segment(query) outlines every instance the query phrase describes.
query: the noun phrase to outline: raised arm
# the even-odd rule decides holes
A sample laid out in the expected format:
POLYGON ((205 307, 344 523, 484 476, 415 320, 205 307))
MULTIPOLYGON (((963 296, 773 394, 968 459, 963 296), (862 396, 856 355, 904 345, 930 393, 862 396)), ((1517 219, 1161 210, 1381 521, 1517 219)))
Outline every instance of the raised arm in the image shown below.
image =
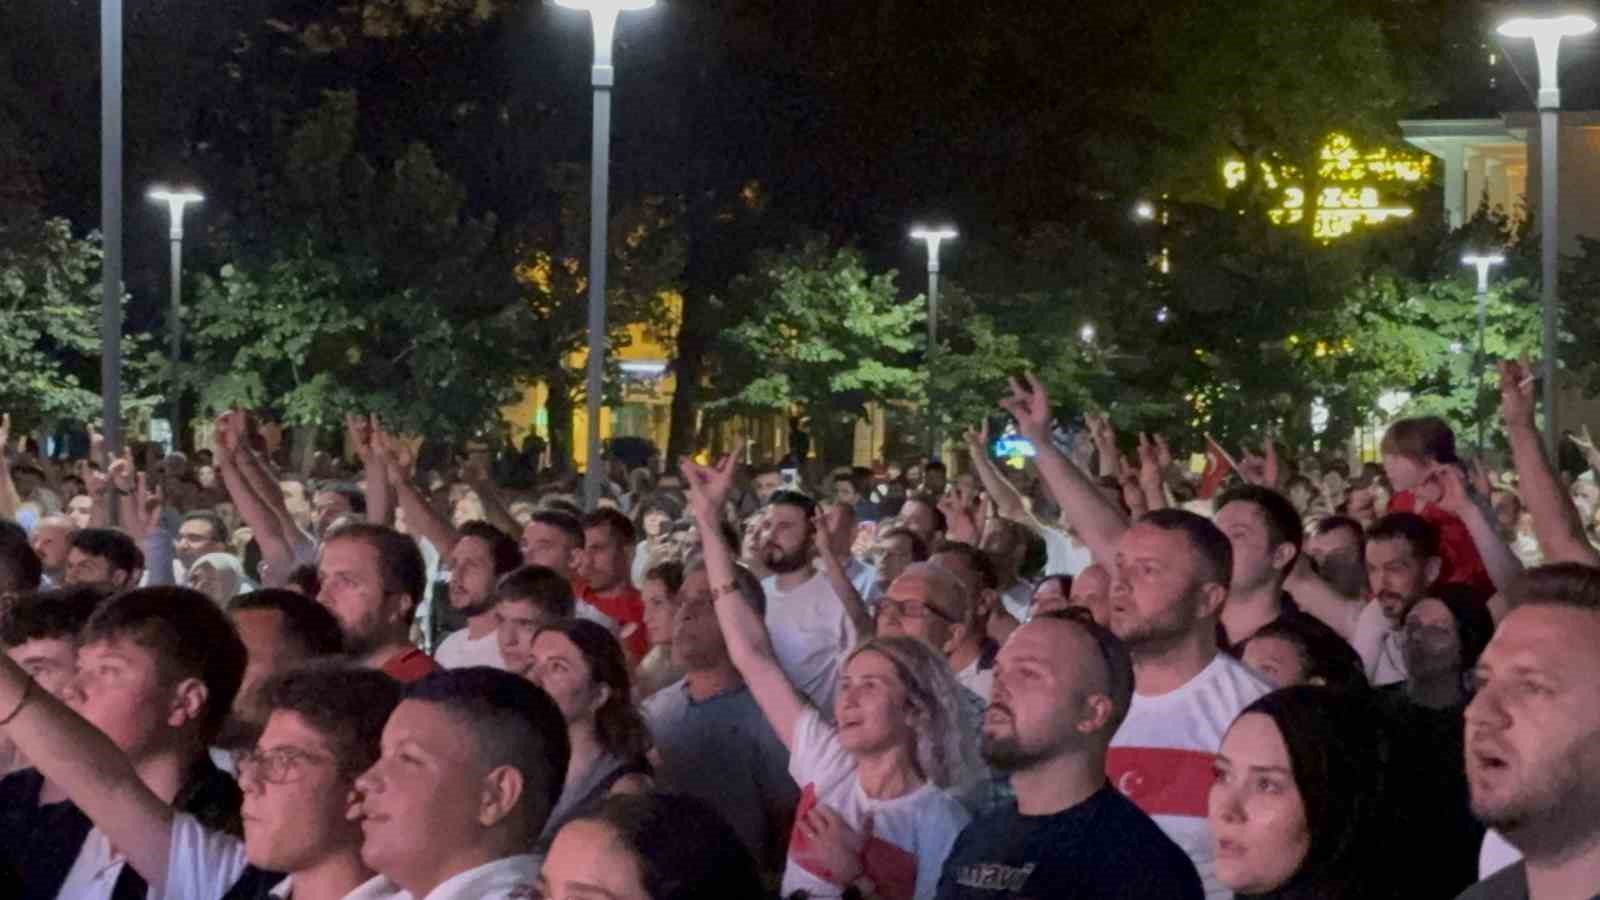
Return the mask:
POLYGON ((776 658, 766 625, 737 589, 734 551, 723 541, 718 518, 732 486, 737 454, 730 454, 714 467, 703 466, 685 458, 679 466, 688 490, 689 502, 700 533, 707 573, 712 586, 715 611, 731 658, 781 742, 792 751, 795 725, 806 707, 806 701, 786 677, 776 658))
POLYGON ((1051 438, 1051 416, 1049 400, 1042 383, 1030 372, 1026 382, 1011 378, 1011 395, 1000 403, 1017 419, 1019 431, 1034 444, 1036 452, 1035 462, 1047 487, 1062 510, 1063 516, 1090 548, 1097 561, 1108 563, 1115 559, 1115 544, 1129 526, 1120 511, 1107 500, 1093 481, 1055 447, 1051 438))
POLYGON ((10 446, 9 440, 11 421, 9 413, 0 414, 0 519, 15 520, 22 501, 13 480, 6 454, 10 446))
POLYGON ((1032 527, 1038 527, 1040 523, 1032 516, 1021 494, 999 469, 988 453, 989 437, 986 420, 978 430, 967 429, 964 436, 968 452, 974 470, 985 492, 994 502, 996 515, 1032 527))
POLYGON ((125 754, 106 735, 38 685, 10 658, 0 653, 0 716, 9 716, 4 730, 44 777, 62 789, 115 846, 151 887, 151 896, 162 896, 165 888, 173 811, 141 781, 125 754))
POLYGON ((1358 619, 1366 601, 1360 597, 1349 597, 1339 592, 1312 567, 1309 554, 1302 552, 1295 561, 1285 581, 1285 587, 1302 610, 1320 620, 1348 641, 1352 639, 1358 619))
POLYGON ((385 463, 375 450, 375 437, 379 429, 376 415, 364 416, 346 415, 345 420, 347 435, 363 467, 363 488, 366 504, 366 519, 372 523, 389 527, 394 524, 394 490, 389 481, 385 463))
POLYGON ((380 429, 374 433, 373 453, 376 465, 384 469, 384 478, 391 488, 400 508, 404 511, 408 530, 415 535, 425 538, 434 545, 441 557, 448 557, 459 538, 459 534, 450 521, 439 513, 416 486, 412 472, 414 457, 411 448, 380 429))
POLYGON ((216 420, 213 433, 215 462, 224 487, 244 523, 249 526, 262 552, 263 582, 268 586, 282 586, 293 566, 294 551, 282 522, 271 507, 254 488, 241 460, 241 452, 249 452, 240 446, 241 430, 234 427, 233 417, 243 415, 236 410, 225 413, 216 420))
POLYGON ((1497 533, 1492 512, 1487 506, 1487 498, 1469 488, 1466 477, 1459 467, 1452 465, 1440 465, 1429 475, 1439 483, 1441 490, 1440 507, 1458 517, 1465 525, 1497 591, 1504 592, 1515 578, 1523 572, 1523 565, 1497 533))
POLYGON ((1535 386, 1528 365, 1514 361, 1501 361, 1499 365, 1502 414, 1512 452, 1523 501, 1531 515, 1537 540, 1547 562, 1575 562, 1600 566, 1600 553, 1588 541, 1580 518, 1548 457, 1535 424, 1534 413, 1535 386))
POLYGON ((875 623, 866 608, 859 593, 845 571, 844 564, 832 547, 834 533, 828 521, 828 513, 821 505, 813 515, 814 539, 822 571, 839 598, 855 632, 863 640, 869 638, 875 633, 875 623))
POLYGON ((462 469, 462 477, 476 494, 483 508, 486 521, 509 534, 515 536, 521 533, 522 527, 510 513, 494 481, 486 454, 475 452, 469 454, 467 461, 462 469))

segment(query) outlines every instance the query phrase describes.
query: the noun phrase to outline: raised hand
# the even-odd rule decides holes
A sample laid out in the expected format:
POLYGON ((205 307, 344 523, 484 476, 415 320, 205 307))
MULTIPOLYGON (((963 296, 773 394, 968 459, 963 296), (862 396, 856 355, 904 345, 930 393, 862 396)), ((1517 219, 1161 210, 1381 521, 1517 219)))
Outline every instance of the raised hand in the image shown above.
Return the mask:
POLYGON ((963 435, 964 440, 970 453, 977 457, 987 454, 990 443, 988 423, 985 419, 978 429, 966 428, 963 435))
POLYGON ((136 474, 131 448, 124 448, 121 455, 110 464, 109 474, 112 485, 121 493, 130 493, 136 488, 135 478, 136 474))
MULTIPOLYGON (((84 483, 86 492, 93 498, 98 498, 106 489, 109 480, 104 473, 92 467, 88 460, 78 460, 76 471, 78 476, 84 483)), ((96 504, 101 501, 95 499, 96 504)))
POLYGON ((105 439, 94 424, 90 423, 87 427, 87 432, 90 444, 89 453, 89 459, 100 461, 104 458, 105 439))
POLYGON ((150 489, 146 473, 138 472, 136 478, 133 511, 130 521, 124 523, 125 528, 135 540, 140 540, 158 530, 163 501, 163 491, 158 483, 154 489, 150 489))
POLYGON ((812 516, 813 530, 813 541, 819 557, 824 560, 833 560, 836 555, 833 551, 834 532, 830 525, 828 512, 824 506, 820 504, 815 509, 812 516))
POLYGON ((738 454, 738 450, 728 454, 714 466, 701 465, 686 457, 679 462, 680 473, 684 479, 691 508, 706 521, 716 521, 732 489, 738 454))
POLYGON ((1459 516, 1473 504, 1465 475, 1460 468, 1452 464, 1440 464, 1433 467, 1425 478, 1424 483, 1434 483, 1439 491, 1438 505, 1445 510, 1459 516))
POLYGON ((1532 427, 1535 421, 1536 383, 1530 365, 1525 361, 1501 360, 1498 364, 1500 379, 1501 409, 1502 418, 1507 427, 1518 426, 1532 427))
POLYGON ((1157 461, 1163 473, 1173 465, 1174 459, 1173 454, 1167 441, 1163 435, 1157 434, 1153 436, 1156 448, 1157 461))
POLYGON ((1015 418, 1019 432, 1025 437, 1037 444, 1048 442, 1050 435, 1051 417, 1049 400, 1043 385, 1031 371, 1022 378, 1014 377, 1009 379, 1010 395, 1000 401, 1000 405, 1015 418))
POLYGON ((1153 441, 1148 434, 1140 432, 1137 451, 1140 465, 1138 475, 1140 485, 1147 488, 1152 487, 1159 490, 1162 483, 1164 470, 1171 460, 1170 451, 1163 452, 1165 441, 1158 435, 1153 441), (1166 458, 1166 463, 1161 462, 1164 454, 1166 458))
POLYGON ((1481 458, 1477 458, 1472 461, 1470 469, 1471 487, 1482 497, 1488 497, 1492 495, 1493 489, 1489 471, 1481 458))
POLYGON ((346 414, 345 419, 346 432, 353 449, 364 464, 370 464, 375 460, 374 436, 378 429, 378 422, 375 414, 368 416, 346 414))

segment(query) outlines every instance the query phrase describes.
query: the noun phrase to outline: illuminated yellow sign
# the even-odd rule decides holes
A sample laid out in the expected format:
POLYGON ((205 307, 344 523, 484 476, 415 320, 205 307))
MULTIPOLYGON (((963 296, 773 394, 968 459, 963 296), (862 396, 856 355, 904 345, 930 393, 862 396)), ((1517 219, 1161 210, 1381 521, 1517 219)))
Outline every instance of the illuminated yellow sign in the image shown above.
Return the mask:
MULTIPOLYGON (((1426 154, 1391 153, 1386 147, 1364 152, 1357 149, 1347 135, 1332 134, 1319 152, 1316 179, 1323 184, 1310 204, 1305 186, 1294 183, 1302 180, 1300 171, 1294 166, 1259 163, 1261 181, 1269 190, 1280 191, 1278 203, 1267 212, 1272 223, 1285 226, 1302 224, 1310 213, 1314 237, 1327 242, 1351 234, 1357 226, 1379 225, 1391 219, 1406 218, 1413 214, 1412 206, 1386 201, 1378 184, 1416 185, 1428 180, 1433 159, 1426 154)), ((1223 182, 1230 191, 1243 186, 1250 176, 1249 166, 1242 160, 1227 160, 1222 167, 1223 182)))

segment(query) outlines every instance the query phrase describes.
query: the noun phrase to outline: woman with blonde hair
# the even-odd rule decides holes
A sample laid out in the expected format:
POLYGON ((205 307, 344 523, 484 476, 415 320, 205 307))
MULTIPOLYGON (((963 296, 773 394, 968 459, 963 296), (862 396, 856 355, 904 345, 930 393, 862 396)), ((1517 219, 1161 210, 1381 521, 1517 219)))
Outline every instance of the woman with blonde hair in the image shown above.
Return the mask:
POLYGON ((735 462, 732 455, 713 468, 686 462, 681 465, 700 532, 717 615, 731 658, 779 738, 790 751, 789 772, 802 791, 782 882, 783 896, 836 897, 853 887, 893 900, 926 900, 935 896, 942 864, 970 815, 948 791, 975 758, 975 737, 958 726, 959 686, 943 657, 918 640, 902 637, 876 638, 856 647, 842 664, 831 723, 806 701, 779 666, 764 622, 740 591, 732 550, 721 536, 716 520, 732 485, 735 462))

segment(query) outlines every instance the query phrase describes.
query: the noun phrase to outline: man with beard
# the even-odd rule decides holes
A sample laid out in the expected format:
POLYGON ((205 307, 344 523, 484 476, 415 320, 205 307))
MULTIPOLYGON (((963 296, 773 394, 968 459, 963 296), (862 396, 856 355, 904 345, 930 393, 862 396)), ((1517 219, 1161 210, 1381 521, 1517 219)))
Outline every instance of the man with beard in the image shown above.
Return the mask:
POLYGON ((760 556, 771 574, 761 584, 768 599, 766 617, 776 656, 787 677, 818 710, 832 711, 840 656, 855 644, 857 637, 843 604, 826 576, 812 564, 816 552, 813 517, 817 506, 810 497, 794 491, 778 491, 770 497, 767 514, 769 534, 760 556))
POLYGON ((1476 669, 1478 692, 1466 710, 1466 766, 1474 814, 1522 853, 1525 859, 1462 893, 1461 900, 1561 900, 1593 896, 1600 875, 1600 739, 1600 704, 1594 701, 1595 684, 1600 684, 1600 568, 1563 562, 1530 570, 1511 587, 1512 609, 1481 656, 1476 669))
POLYGON ((1403 622, 1412 607, 1425 596, 1438 577, 1441 567, 1438 532, 1431 523, 1413 513, 1390 513, 1379 520, 1368 530, 1365 553, 1371 602, 1361 610, 1350 642, 1361 656, 1371 684, 1376 687, 1405 681, 1407 674, 1401 644, 1403 622))
POLYGON ((252 749, 266 724, 270 710, 263 704, 262 685, 279 674, 313 659, 340 655, 343 650, 343 638, 338 621, 329 610, 317 602, 296 592, 282 589, 264 589, 235 597, 229 604, 228 613, 246 649, 246 665, 242 682, 229 716, 215 742, 215 746, 225 751, 240 752, 252 749))
POLYGON ((453 546, 449 548, 449 601, 453 612, 467 618, 467 626, 447 636, 436 650, 435 661, 446 669, 483 665, 505 670, 506 664, 500 652, 497 634, 499 619, 495 611, 497 600, 494 589, 499 578, 519 567, 522 561, 517 541, 487 522, 473 521, 463 525, 453 546))
POLYGON ((346 652, 358 663, 377 668, 404 683, 414 682, 441 668, 408 639, 416 606, 425 588, 425 569, 421 555, 412 539, 391 529, 368 523, 354 523, 335 529, 324 542, 318 568, 320 587, 318 600, 337 617, 344 636, 346 652))
POLYGON ((1015 631, 999 655, 991 702, 982 727, 982 755, 994 769, 1010 773, 1015 799, 978 817, 962 832, 946 861, 938 892, 939 900, 1068 896, 1197 900, 1204 895, 1191 860, 1148 816, 1106 781, 1108 743, 1127 713, 1133 693, 1134 671, 1127 647, 1116 637, 1081 614, 1066 611, 1042 613, 1015 631))

